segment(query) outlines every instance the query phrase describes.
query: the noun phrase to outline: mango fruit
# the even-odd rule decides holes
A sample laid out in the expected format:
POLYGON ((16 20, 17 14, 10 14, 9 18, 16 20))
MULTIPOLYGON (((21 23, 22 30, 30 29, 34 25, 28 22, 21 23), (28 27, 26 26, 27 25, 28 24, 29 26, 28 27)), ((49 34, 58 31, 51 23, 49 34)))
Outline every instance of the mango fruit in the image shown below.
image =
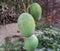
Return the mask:
POLYGON ((41 6, 37 3, 35 3, 31 4, 28 8, 28 12, 33 16, 35 21, 37 21, 41 19, 42 11, 42 10, 41 6))
POLYGON ((24 43, 24 48, 28 51, 33 51, 38 45, 38 40, 36 36, 34 35, 30 36, 32 37, 26 38, 26 39, 24 43))
POLYGON ((33 16, 28 13, 22 13, 19 17, 17 22, 18 24, 19 31, 21 32, 21 35, 25 37, 29 37, 34 33, 35 29, 35 22, 33 17, 31 17, 33 16))

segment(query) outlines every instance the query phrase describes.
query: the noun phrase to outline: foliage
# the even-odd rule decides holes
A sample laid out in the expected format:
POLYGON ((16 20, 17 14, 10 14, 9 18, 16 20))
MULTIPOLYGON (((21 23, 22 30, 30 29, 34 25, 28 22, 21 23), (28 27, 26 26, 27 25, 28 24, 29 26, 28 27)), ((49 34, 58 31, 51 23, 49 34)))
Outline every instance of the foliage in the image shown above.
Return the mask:
POLYGON ((60 51, 60 31, 56 30, 56 29, 52 29, 52 28, 44 28, 44 26, 42 26, 43 28, 40 29, 41 30, 42 29, 43 34, 40 34, 39 36, 37 36, 39 41, 39 45, 38 45, 38 48, 42 49, 42 51, 45 51, 46 50, 46 51, 60 51), (43 50, 44 49, 44 50, 43 50))
POLYGON ((13 5, 16 6, 17 11, 20 13, 23 13, 21 12, 26 11, 27 7, 32 3, 33 3, 33 0, 0 0, 0 4, 3 3, 7 3, 9 7, 10 6, 12 5, 13 7, 13 5), (24 11, 24 9, 25 9, 25 10, 24 11))
POLYGON ((0 7, 0 15, 1 19, 0 20, 0 24, 5 24, 14 22, 18 22, 17 21, 19 14, 24 13, 22 12, 27 12, 27 7, 34 1, 32 0, 0 0, 0 6, 2 6, 2 10, 0 7))
POLYGON ((6 47, 9 51, 23 51, 21 50, 25 51, 23 48, 23 43, 18 41, 13 41, 15 42, 11 42, 9 47, 7 47, 7 44, 2 44, 0 47, 0 51, 6 51, 6 47))
POLYGON ((36 26, 36 29, 39 30, 46 30, 44 29, 49 28, 51 27, 45 24, 40 25, 40 24, 36 26))

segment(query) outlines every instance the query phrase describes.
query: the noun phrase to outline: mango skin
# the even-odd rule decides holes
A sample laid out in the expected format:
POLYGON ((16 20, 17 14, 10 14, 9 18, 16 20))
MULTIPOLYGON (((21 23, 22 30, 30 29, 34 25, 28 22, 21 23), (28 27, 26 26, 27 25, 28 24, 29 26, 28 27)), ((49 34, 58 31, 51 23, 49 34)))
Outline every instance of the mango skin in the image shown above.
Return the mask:
POLYGON ((24 47, 27 51, 31 51, 35 49, 38 45, 38 40, 36 36, 34 35, 30 36, 32 37, 26 38, 26 39, 24 43, 24 47))
POLYGON ((18 24, 19 31, 20 31, 22 36, 27 37, 29 37, 34 33, 35 29, 35 22, 32 16, 33 15, 31 15, 28 13, 22 13, 19 17, 17 22, 18 24))
POLYGON ((35 3, 31 4, 28 8, 28 12, 34 17, 35 21, 37 21, 41 19, 42 11, 42 10, 41 6, 37 3, 35 3))

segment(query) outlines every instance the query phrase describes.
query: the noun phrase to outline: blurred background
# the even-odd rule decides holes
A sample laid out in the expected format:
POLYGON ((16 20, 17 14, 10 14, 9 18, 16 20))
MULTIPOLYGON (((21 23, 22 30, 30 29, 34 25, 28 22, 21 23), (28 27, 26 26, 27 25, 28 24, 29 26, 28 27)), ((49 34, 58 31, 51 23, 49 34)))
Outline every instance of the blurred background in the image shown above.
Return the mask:
POLYGON ((45 24, 52 25, 56 26, 60 28, 59 26, 60 24, 60 0, 51 0, 53 1, 49 0, 27 0, 29 1, 25 0, 24 1, 20 0, 0 0, 0 24, 2 24, 4 19, 7 21, 4 23, 8 24, 6 23, 11 23, 16 22, 19 15, 20 14, 26 10, 26 9, 31 3, 36 2, 40 4, 42 8, 43 11, 41 20, 39 21, 43 23, 41 24, 45 24), (25 4, 24 5, 24 3, 25 3, 25 4))

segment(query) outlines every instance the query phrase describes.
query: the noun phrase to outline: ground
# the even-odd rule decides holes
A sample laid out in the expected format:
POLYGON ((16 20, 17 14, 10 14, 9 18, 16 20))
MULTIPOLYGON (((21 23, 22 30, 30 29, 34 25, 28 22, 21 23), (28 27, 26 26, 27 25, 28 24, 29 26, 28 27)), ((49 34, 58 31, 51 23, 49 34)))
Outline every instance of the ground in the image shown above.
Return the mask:
POLYGON ((17 23, 10 23, 12 24, 8 24, 5 26, 0 25, 0 43, 1 45, 4 41, 4 38, 8 36, 19 35, 21 34, 17 32, 18 28, 17 23))

